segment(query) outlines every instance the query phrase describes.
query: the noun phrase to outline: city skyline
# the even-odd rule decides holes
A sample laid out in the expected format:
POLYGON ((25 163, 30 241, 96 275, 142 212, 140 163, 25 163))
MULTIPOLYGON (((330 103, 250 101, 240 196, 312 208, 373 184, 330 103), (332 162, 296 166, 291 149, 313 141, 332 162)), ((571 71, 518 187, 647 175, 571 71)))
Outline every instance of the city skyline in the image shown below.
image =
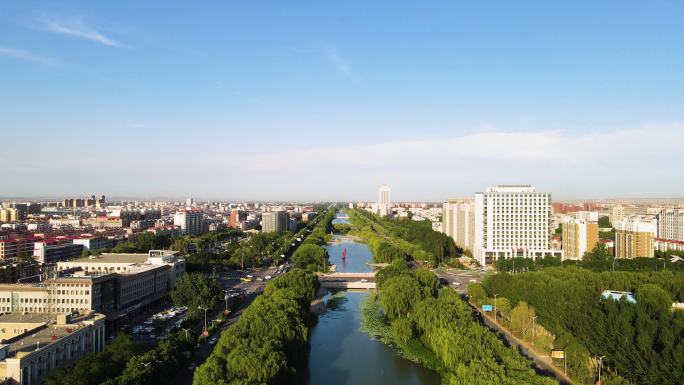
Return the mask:
POLYGON ((397 4, 392 7, 361 2, 338 4, 243 4, 200 7, 172 2, 160 13, 154 4, 69 2, 51 5, 28 1, 0 3, 0 76, 5 86, 0 91, 3 141, 22 145, 5 146, 0 161, 6 196, 44 196, 46 191, 57 196, 97 190, 112 196, 201 196, 214 199, 372 200, 377 186, 384 182, 394 187, 397 200, 440 201, 447 197, 471 194, 490 184, 530 183, 552 193, 559 199, 634 197, 679 197, 684 189, 684 170, 678 166, 678 144, 684 140, 684 80, 679 76, 684 60, 679 44, 684 37, 680 24, 684 5, 677 2, 579 2, 547 8, 540 2, 473 4, 432 3, 432 7, 397 4))

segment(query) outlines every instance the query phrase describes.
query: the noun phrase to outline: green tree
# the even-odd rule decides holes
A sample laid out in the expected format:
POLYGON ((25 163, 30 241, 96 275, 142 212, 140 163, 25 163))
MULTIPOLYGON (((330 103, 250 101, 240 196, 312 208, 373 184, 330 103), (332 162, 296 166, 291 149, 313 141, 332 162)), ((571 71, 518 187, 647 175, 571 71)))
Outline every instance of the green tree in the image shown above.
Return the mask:
POLYGON ((219 291, 215 280, 200 273, 187 273, 176 281, 176 286, 171 295, 173 301, 176 306, 187 306, 190 314, 193 318, 197 318, 204 313, 197 308, 201 307, 212 307, 217 303, 219 291))
POLYGON ((512 330, 520 332, 523 337, 526 337, 528 333, 531 333, 533 325, 533 319, 536 315, 535 309, 527 304, 526 302, 522 301, 511 310, 511 326, 510 326, 512 330))
POLYGON ((390 318, 395 318, 405 316, 409 313, 413 305, 423 298, 424 294, 417 280, 410 275, 402 275, 388 279, 384 284, 380 297, 382 307, 390 318))
POLYGON ((304 269, 311 271, 320 271, 327 270, 330 264, 328 254, 326 249, 316 244, 304 244, 299 247, 292 256, 291 259, 294 267, 304 269))

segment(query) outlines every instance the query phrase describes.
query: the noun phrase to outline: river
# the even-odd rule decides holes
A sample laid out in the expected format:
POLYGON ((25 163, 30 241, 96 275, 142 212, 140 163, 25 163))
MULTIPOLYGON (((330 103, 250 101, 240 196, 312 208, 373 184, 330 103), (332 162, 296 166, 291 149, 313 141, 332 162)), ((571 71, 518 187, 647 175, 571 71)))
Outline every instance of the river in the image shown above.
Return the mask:
MULTIPOLYGON (((361 324, 360 305, 367 296, 367 292, 341 291, 325 297, 327 310, 319 316, 319 322, 311 329, 311 349, 308 367, 301 370, 289 384, 296 385, 439 385, 440 380, 439 374, 401 357, 391 348, 371 338, 360 330, 361 324)), ((365 262, 372 262, 372 255, 366 245, 346 238, 339 243, 330 244, 326 246, 331 257, 331 262, 339 265, 338 271, 357 272, 373 271, 365 262), (347 248, 346 262, 341 261, 341 250, 347 248)))

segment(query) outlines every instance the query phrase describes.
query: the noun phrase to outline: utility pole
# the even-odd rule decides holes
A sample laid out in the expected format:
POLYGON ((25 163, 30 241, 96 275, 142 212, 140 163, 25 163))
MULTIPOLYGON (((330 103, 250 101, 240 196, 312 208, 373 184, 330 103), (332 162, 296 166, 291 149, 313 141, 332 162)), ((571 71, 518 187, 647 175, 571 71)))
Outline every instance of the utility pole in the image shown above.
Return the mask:
POLYGON ((536 337, 536 320, 537 316, 533 316, 535 317, 532 317, 533 325, 533 336, 536 337))
POLYGON ((494 294, 494 309, 495 323, 499 323, 497 321, 497 298, 498 294, 494 294))
POLYGON ((603 358, 605 358, 605 356, 601 356, 597 358, 599 359, 598 377, 598 381, 601 385, 602 384, 601 380, 602 362, 603 358))
POLYGON ((206 307, 198 306, 198 309, 203 310, 204 310, 204 332, 208 332, 207 325, 207 311, 209 308, 210 307, 206 307))

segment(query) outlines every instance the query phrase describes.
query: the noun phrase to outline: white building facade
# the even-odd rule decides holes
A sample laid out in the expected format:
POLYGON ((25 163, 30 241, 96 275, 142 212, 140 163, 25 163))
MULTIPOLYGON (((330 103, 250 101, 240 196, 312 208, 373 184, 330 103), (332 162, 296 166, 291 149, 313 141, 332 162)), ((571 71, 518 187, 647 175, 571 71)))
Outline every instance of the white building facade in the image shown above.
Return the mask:
POLYGON ((474 256, 482 266, 502 258, 522 257, 531 258, 541 258, 548 255, 561 257, 561 251, 551 249, 550 241, 552 217, 551 194, 544 192, 537 192, 534 187, 527 185, 503 185, 490 187, 485 192, 475 193, 474 250, 474 256))
POLYGON ((378 194, 377 213, 381 216, 385 216, 391 214, 391 199, 390 195, 391 191, 390 187, 387 185, 382 185, 379 190, 378 194))
POLYGON ((684 209, 665 209, 660 212, 657 217, 658 219, 658 233, 657 238, 667 240, 684 241, 684 209))

